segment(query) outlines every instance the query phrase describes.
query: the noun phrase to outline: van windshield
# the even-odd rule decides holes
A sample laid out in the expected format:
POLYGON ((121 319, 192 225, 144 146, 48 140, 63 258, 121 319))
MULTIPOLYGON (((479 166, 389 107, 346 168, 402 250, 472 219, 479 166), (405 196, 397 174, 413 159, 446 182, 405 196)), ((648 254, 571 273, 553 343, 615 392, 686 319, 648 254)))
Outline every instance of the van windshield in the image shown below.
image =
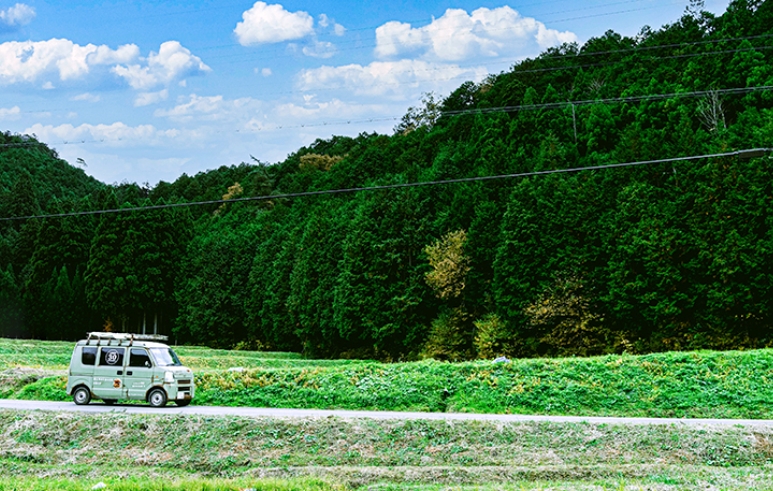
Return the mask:
POLYGON ((156 362, 157 366, 163 367, 168 366, 182 366, 181 362, 174 351, 170 348, 151 348, 150 351, 152 355, 156 362))

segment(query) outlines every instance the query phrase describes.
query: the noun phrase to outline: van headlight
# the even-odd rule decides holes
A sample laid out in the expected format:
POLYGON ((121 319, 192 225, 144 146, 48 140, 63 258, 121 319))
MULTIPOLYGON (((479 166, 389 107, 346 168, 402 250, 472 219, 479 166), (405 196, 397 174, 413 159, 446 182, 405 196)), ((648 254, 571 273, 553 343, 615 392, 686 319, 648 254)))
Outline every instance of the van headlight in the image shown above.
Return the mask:
POLYGON ((164 382, 170 384, 174 382, 174 376, 172 372, 167 371, 164 375, 164 382))

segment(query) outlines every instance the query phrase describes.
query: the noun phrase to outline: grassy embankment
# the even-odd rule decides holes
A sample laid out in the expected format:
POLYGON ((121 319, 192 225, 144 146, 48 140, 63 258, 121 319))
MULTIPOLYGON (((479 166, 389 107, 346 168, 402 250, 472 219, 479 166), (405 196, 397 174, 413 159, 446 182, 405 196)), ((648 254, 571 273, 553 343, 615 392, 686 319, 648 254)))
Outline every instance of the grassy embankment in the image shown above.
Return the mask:
POLYGON ((773 478, 773 428, 753 430, 746 428, 690 428, 683 426, 619 426, 584 424, 344 420, 336 418, 290 419, 147 415, 89 414, 0 411, 0 489, 49 489, 86 490, 103 481, 109 490, 256 489, 276 490, 391 489, 480 489, 489 490, 577 489, 640 490, 770 489, 773 478))
MULTIPOLYGON (((666 353, 637 356, 607 356, 592 358, 538 359, 515 360, 511 363, 497 364, 486 361, 453 364, 433 361, 389 364, 359 361, 304 360, 298 354, 278 353, 234 352, 202 348, 180 347, 177 351, 185 363, 196 371, 197 396, 193 404, 302 408, 321 408, 575 415, 737 418, 773 418, 773 351, 666 353), (228 371, 234 367, 242 367, 242 371, 228 371)), ((0 397, 51 400, 69 400, 63 389, 72 343, 59 343, 1 340, 0 345, 0 397)))

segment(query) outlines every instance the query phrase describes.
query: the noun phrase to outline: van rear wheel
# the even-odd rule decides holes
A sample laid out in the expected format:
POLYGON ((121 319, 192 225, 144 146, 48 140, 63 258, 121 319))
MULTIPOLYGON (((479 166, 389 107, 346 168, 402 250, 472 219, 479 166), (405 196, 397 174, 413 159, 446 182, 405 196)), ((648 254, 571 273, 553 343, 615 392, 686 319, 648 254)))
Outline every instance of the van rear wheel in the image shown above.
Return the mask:
POLYGON ((152 407, 156 407, 160 408, 165 406, 167 402, 167 397, 165 393, 162 389, 156 388, 151 391, 148 396, 148 402, 152 407))
POLYGON ((90 403, 91 397, 90 391, 85 387, 82 386, 75 389, 73 393, 73 399, 76 405, 86 405, 90 403))

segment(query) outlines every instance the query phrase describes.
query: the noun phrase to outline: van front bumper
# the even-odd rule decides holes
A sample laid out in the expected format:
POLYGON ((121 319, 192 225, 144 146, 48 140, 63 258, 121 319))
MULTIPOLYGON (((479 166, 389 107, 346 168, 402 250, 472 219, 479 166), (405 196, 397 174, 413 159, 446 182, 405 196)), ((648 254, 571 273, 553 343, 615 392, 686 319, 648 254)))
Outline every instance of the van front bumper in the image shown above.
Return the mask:
POLYGON ((195 393, 195 388, 193 385, 183 386, 172 384, 164 384, 165 389, 170 400, 190 400, 194 397, 195 393))

